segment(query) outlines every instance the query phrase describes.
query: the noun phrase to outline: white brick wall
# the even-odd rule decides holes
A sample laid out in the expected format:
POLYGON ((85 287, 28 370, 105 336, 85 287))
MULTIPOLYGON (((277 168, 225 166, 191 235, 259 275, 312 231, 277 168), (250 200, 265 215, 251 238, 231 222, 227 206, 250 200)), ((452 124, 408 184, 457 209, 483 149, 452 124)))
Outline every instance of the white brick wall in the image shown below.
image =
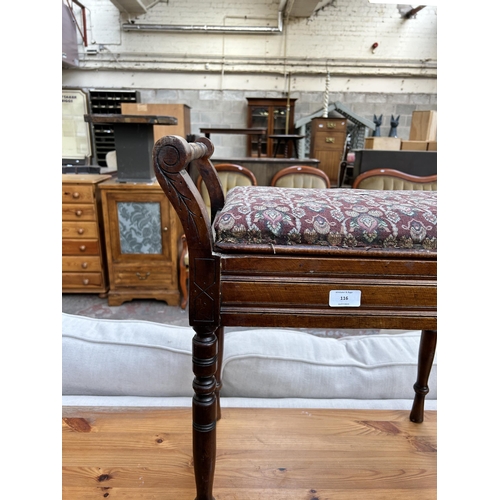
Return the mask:
MULTIPOLYGON (((291 72, 291 97, 296 98, 295 121, 322 109, 327 67, 331 74, 329 102, 340 101, 353 112, 371 120, 374 114, 384 116, 381 135, 388 136, 390 115, 401 115, 398 136, 408 139, 412 111, 437 108, 436 60, 437 56, 437 8, 429 6, 420 11, 415 19, 403 20, 396 5, 371 4, 366 0, 333 0, 308 19, 291 19, 285 23, 282 33, 265 35, 127 32, 121 29, 122 24, 131 21, 108 0, 86 0, 90 47, 98 50, 98 55, 88 55, 81 45, 81 69, 62 71, 63 88, 123 88, 139 90, 141 103, 184 103, 191 107, 191 132, 197 135, 202 127, 246 127, 247 97, 286 97, 288 89, 287 72, 291 72), (375 41, 380 45, 372 54, 371 46, 375 41)), ((169 0, 157 4, 145 14, 134 19, 137 24, 277 26, 279 0, 202 1, 196 0, 169 0)), ((246 140, 235 136, 213 135, 218 156, 236 157, 246 156, 246 140)))
MULTIPOLYGON (((437 8, 429 6, 420 11, 415 19, 403 20, 396 5, 371 4, 366 0, 333 0, 307 19, 292 18, 285 20, 283 32, 279 34, 237 34, 148 32, 124 31, 121 25, 133 21, 137 24, 256 26, 277 26, 279 0, 202 1, 196 0, 173 0, 158 3, 144 14, 130 20, 108 0, 86 0, 89 48, 98 50, 98 55, 87 55, 87 49, 80 45, 80 70, 63 72, 63 84, 85 86, 101 85, 98 73, 81 70, 114 71, 113 86, 157 88, 162 77, 166 88, 241 89, 283 90, 283 75, 290 71, 301 89, 318 90, 324 87, 324 76, 328 67, 332 75, 332 90, 359 90, 359 82, 347 84, 347 78, 361 78, 372 84, 377 78, 405 79, 407 87, 398 92, 418 91, 435 92, 437 48, 437 8), (427 88, 412 89, 408 81, 428 77, 427 88), (181 76, 171 82, 164 77, 166 73, 181 76), (380 44, 373 54, 371 46, 376 42, 380 44)), ((392 83, 394 92, 399 84, 392 83)))

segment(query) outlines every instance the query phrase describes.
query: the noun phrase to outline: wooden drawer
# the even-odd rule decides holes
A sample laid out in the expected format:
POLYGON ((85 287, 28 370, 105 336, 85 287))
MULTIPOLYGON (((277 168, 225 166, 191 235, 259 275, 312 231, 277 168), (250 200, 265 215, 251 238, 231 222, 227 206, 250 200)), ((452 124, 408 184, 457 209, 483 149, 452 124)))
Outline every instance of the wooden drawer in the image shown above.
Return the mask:
POLYGON ((145 288, 158 287, 165 288, 171 285, 173 279, 172 266, 168 265, 143 265, 127 266, 115 265, 113 269, 114 283, 117 287, 147 287, 145 288))
POLYGON ((62 220, 72 220, 93 221, 97 220, 96 213, 95 204, 62 204, 62 220))
POLYGON ((62 239, 62 255, 100 255, 100 247, 98 239, 86 240, 76 240, 62 239))
POLYGON ((62 272, 62 284, 63 288, 86 288, 90 289, 99 287, 102 287, 103 283, 103 277, 102 273, 92 272, 87 273, 67 272, 62 272))
POLYGON ((313 119, 311 123, 311 131, 314 132, 330 131, 333 132, 341 132, 345 133, 347 126, 347 121, 342 119, 327 119, 317 120, 313 119))
POLYGON ((62 203, 94 203, 94 191, 93 186, 75 185, 62 184, 62 203))
POLYGON ((101 260, 99 256, 62 256, 62 272, 102 272, 101 260))
POLYGON ((321 150, 343 150, 344 146, 345 138, 345 134, 341 132, 325 131, 320 132, 316 132, 312 146, 312 151, 321 150))
POLYGON ((95 222, 62 222, 62 238, 72 238, 70 239, 79 238, 84 238, 89 239, 94 238, 98 238, 99 235, 97 223, 95 222))

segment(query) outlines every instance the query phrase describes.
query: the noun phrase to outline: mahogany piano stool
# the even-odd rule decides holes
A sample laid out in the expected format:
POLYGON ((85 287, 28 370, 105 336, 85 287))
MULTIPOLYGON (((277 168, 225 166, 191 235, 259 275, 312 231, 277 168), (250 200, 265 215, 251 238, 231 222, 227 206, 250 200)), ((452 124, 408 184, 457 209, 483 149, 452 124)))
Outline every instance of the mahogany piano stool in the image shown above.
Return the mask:
POLYGON ((153 150, 153 164, 158 181, 182 222, 189 249, 189 321, 195 333, 193 340, 193 455, 197 500, 213 500, 213 486, 216 458, 216 423, 220 416, 221 361, 223 356, 224 327, 280 327, 362 329, 366 328, 422 330, 414 399, 409 419, 417 424, 424 420, 424 403, 437 340, 437 234, 436 191, 374 191, 347 189, 302 189, 253 186, 232 188, 225 199, 215 170, 210 161, 214 148, 209 138, 202 137, 191 143, 178 136, 165 136, 157 141, 153 150), (211 208, 210 216, 186 169, 190 164, 198 170, 210 192, 211 208))

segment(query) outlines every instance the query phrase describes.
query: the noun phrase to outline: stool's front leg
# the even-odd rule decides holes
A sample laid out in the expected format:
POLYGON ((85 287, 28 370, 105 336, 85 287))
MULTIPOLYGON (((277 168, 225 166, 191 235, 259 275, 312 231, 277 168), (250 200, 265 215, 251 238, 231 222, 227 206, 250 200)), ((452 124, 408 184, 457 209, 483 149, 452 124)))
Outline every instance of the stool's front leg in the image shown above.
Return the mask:
POLYGON ((215 375, 217 367, 217 337, 213 328, 205 327, 194 327, 196 334, 193 339, 193 371, 195 375, 193 386, 195 393, 193 400, 193 455, 195 479, 197 492, 196 500, 215 500, 212 494, 216 457, 216 424, 217 416, 216 379, 215 375))
POLYGON ((422 330, 419 349, 418 364, 417 380, 414 385, 415 395, 413 405, 410 414, 410 421, 417 423, 422 423, 424 419, 424 408, 425 396, 429 393, 428 381, 432 366, 435 354, 437 339, 437 330, 422 330))
POLYGON ((216 334, 218 342, 217 364, 216 377, 216 388, 217 410, 217 420, 221 420, 220 392, 222 387, 222 382, 221 378, 222 374, 222 366, 224 346, 224 327, 220 327, 216 330, 216 334))

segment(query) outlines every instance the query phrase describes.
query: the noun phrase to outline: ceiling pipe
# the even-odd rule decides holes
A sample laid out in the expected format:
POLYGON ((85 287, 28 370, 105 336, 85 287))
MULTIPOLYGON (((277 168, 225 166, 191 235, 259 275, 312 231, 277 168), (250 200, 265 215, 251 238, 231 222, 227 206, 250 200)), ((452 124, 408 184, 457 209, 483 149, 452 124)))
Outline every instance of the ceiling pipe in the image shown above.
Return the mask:
POLYGON ((283 29, 282 12, 278 12, 278 24, 276 27, 268 26, 227 26, 187 25, 146 24, 128 23, 122 25, 122 29, 125 31, 160 32, 195 33, 210 33, 233 34, 277 34, 282 33, 283 29))

